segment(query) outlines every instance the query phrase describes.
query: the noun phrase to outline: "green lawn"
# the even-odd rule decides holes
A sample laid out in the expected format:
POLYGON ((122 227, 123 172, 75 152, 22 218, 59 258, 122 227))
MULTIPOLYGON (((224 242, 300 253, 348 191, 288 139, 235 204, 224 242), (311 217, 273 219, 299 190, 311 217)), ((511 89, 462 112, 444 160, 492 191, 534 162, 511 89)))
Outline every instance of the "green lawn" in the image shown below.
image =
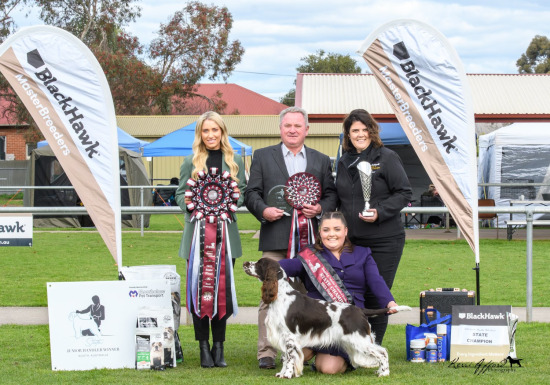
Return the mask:
MULTIPOLYGON (((46 229, 35 229, 33 247, 21 247, 3 248, 0 259, 0 286, 6 289, 0 291, 0 306, 47 306, 46 282, 112 280, 117 279, 117 268, 114 261, 97 232, 69 231, 42 232, 46 229)), ((471 269, 475 266, 473 254, 465 241, 432 241, 408 240, 392 291, 399 303, 418 307, 420 291, 440 287, 456 287, 475 290, 475 272, 471 269)), ((525 241, 489 240, 482 239, 480 243, 481 290, 481 304, 525 306, 526 298, 525 241)), ((177 255, 180 239, 183 219, 183 215, 152 215, 150 227, 142 237, 138 230, 122 231, 122 250, 123 264, 129 266, 153 264, 175 264, 182 279, 182 288, 185 281, 185 263, 177 255), (161 230, 174 232, 157 233, 161 230)), ((258 240, 253 238, 253 232, 241 236, 244 255, 236 261, 235 276, 239 306, 258 306, 260 282, 245 275, 241 267, 244 260, 257 260, 261 254, 258 250, 258 240)), ((533 306, 550 306, 550 300, 546 294, 550 291, 549 271, 547 267, 547 258, 550 241, 533 242, 533 306)), ((239 229, 257 230, 260 224, 249 214, 239 214, 239 229)))
MULTIPOLYGON (((0 327, 0 366, 2 370, 2 384, 122 384, 163 384, 167 383, 198 384, 272 384, 291 383, 274 377, 275 371, 258 369, 256 358, 257 327, 253 325, 235 325, 229 324, 225 346, 227 368, 202 369, 199 365, 198 345, 194 340, 192 326, 182 326, 179 331, 184 353, 184 363, 175 368, 164 371, 138 371, 131 369, 52 372, 51 367, 48 326, 18 326, 8 325, 0 327)), ((375 369, 361 369, 341 375, 328 376, 313 372, 306 367, 301 378, 290 380, 294 384, 310 384, 319 381, 332 384, 404 384, 408 385, 445 384, 547 384, 550 377, 550 366, 548 362, 548 341, 550 337, 550 329, 547 324, 535 323, 528 324, 520 323, 517 330, 516 344, 522 367, 515 366, 511 372, 508 365, 479 374, 474 367, 454 368, 448 363, 412 363, 405 361, 405 325, 389 325, 384 342, 390 357, 390 377, 376 378, 375 369)))
POLYGON ((23 206, 23 194, 24 193, 21 192, 14 194, 0 194, 0 206, 23 206))
MULTIPOLYGON (((101 370, 70 372, 53 372, 51 368, 48 326, 0 326, 0 366, 2 370, 1 384, 57 384, 61 383, 96 384, 128 383, 137 384, 163 383, 204 384, 251 384, 282 383, 274 377, 275 371, 258 370, 256 358, 257 327, 253 325, 239 325, 229 324, 225 350, 229 367, 225 369, 203 369, 199 367, 198 347, 194 340, 192 327, 184 325, 179 330, 186 362, 176 368, 162 372, 126 370, 101 370)), ((63 281, 117 280, 117 267, 97 232, 73 231, 68 232, 35 230, 33 247, 3 248, 0 259, 0 306, 47 306, 46 282, 63 281)), ((479 375, 473 367, 455 368, 447 364, 416 364, 405 361, 405 325, 390 325, 384 343, 389 352, 391 373, 389 378, 376 378, 374 369, 360 369, 350 373, 328 377, 306 369, 303 377, 291 381, 300 384, 328 380, 332 384, 390 383, 395 384, 502 384, 515 383, 546 384, 550 375, 547 342, 550 338, 550 326, 540 323, 519 323, 516 341, 518 356, 523 359, 521 368, 495 368, 479 375)), ((455 287, 475 289, 474 257, 465 241, 428 241, 408 240, 393 290, 399 303, 418 307, 420 291, 438 287, 455 287)), ((525 306, 525 241, 480 240, 482 304, 509 304, 513 306, 525 306)), ((154 215, 143 238, 138 229, 124 230, 122 237, 123 265, 175 264, 185 283, 185 263, 177 256, 184 216, 154 215)), ((244 256, 237 261, 235 274, 239 306, 258 306, 260 283, 244 274, 241 261, 259 259, 258 240, 251 234, 242 234, 244 256)), ((550 241, 535 241, 533 245, 533 306, 550 306, 547 258, 550 241)), ((249 214, 239 214, 239 229, 257 230, 260 224, 249 214)))

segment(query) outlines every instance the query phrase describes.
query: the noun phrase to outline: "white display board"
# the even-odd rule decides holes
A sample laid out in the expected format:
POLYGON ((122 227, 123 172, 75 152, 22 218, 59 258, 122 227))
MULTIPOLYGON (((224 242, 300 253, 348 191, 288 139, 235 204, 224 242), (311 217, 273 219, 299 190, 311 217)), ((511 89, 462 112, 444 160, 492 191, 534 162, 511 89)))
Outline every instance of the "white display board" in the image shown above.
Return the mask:
POLYGON ((27 214, 24 213, 20 214, 0 214, 0 246, 32 246, 33 238, 33 219, 32 214, 27 214))
POLYGON ((139 309, 144 306, 151 306, 171 308, 171 293, 170 282, 162 280, 126 281, 66 282, 57 282, 47 283, 48 307, 50 338, 52 370, 87 370, 99 368, 135 368, 135 340, 136 318, 139 309))
POLYGON ((509 315, 511 312, 511 306, 502 305, 496 306, 480 306, 452 305, 452 321, 450 361, 457 360, 460 362, 478 362, 484 359, 487 361, 499 362, 507 358, 510 352, 510 340, 508 326, 509 315))

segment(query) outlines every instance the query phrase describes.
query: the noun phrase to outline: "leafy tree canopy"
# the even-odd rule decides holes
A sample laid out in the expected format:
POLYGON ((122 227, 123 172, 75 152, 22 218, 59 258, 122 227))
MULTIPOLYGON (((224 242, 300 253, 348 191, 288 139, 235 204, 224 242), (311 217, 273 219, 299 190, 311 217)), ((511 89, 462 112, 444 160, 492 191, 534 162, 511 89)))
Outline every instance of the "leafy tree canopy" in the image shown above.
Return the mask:
MULTIPOLYGON (((356 60, 350 57, 350 55, 345 55, 334 53, 327 53, 323 50, 318 50, 315 55, 314 53, 300 59, 304 63, 296 68, 298 73, 361 73, 361 69, 358 65, 356 60)), ((295 104, 295 89, 291 89, 287 94, 280 99, 281 104, 292 106, 295 104)))
POLYGON ((517 60, 516 64, 519 73, 525 73, 529 74, 534 73, 541 74, 550 73, 550 40, 545 36, 536 35, 529 45, 525 53, 517 60))
MULTIPOLYGON (((0 5, 0 40, 4 40, 16 28, 9 13, 19 7, 39 7, 41 19, 47 24, 62 28, 72 33, 84 42, 95 55, 103 69, 110 87, 117 114, 186 114, 186 97, 193 94, 194 87, 203 78, 213 79, 220 78, 226 80, 241 60, 244 50, 238 40, 231 41, 229 37, 232 26, 232 16, 226 7, 207 6, 197 1, 190 1, 179 11, 170 17, 168 23, 160 25, 156 39, 147 47, 142 46, 138 39, 125 32, 124 28, 131 22, 136 22, 141 15, 141 9, 137 4, 140 0, 1 0, 0 5)), ((0 96, 10 100, 9 107, 0 112, 15 117, 17 122, 33 122, 30 117, 1 74, 0 76, 0 96)), ((219 95, 209 103, 219 110, 223 108, 224 103, 219 95)))
POLYGON ((327 53, 323 50, 318 50, 316 54, 311 54, 300 59, 304 63, 296 68, 299 73, 361 73, 361 69, 358 65, 355 59, 351 58, 350 55, 343 55, 335 53, 327 53))

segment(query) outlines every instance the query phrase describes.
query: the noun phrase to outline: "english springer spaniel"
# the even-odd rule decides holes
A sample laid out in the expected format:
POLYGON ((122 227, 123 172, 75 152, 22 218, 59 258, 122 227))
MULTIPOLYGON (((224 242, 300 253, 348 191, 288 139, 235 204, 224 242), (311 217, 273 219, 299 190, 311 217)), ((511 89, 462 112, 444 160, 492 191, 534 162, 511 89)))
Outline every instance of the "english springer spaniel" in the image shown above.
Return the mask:
MULTIPOLYGON (((282 351, 282 370, 275 376, 283 378, 301 377, 303 370, 303 347, 315 347, 338 346, 347 352, 353 366, 369 368, 378 367, 377 376, 388 376, 390 372, 387 350, 376 344, 367 318, 386 313, 391 309, 362 309, 347 303, 329 302, 313 299, 293 289, 288 282, 285 272, 275 260, 263 258, 256 262, 244 262, 243 267, 246 273, 262 281, 262 300, 268 307, 266 322, 267 335, 272 345, 282 351)), ((412 310, 407 306, 398 306, 395 310, 412 310)))

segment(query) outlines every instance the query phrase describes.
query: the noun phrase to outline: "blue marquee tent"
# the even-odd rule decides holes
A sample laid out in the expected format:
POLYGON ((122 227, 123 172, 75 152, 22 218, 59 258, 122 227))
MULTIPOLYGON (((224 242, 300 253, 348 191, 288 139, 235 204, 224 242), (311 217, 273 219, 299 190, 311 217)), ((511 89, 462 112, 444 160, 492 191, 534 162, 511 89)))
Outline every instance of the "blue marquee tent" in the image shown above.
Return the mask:
POLYGON ((411 144, 407 137, 400 124, 398 123, 379 123, 380 131, 380 136, 384 145, 402 145, 411 144))
MULTIPOLYGON (((172 156, 184 156, 192 154, 192 146, 195 134, 196 121, 188 125, 162 137, 144 147, 143 156, 149 157, 172 156)), ((245 155, 252 155, 252 147, 241 142, 229 136, 229 141, 234 151, 241 155, 245 152, 245 155)))
MULTIPOLYGON (((125 132, 125 131, 118 127, 117 126, 118 140, 118 145, 126 149, 139 153, 141 152, 141 148, 148 144, 149 142, 138 139, 125 132)), ((37 143, 37 147, 39 148, 48 144, 46 140, 37 143)))

